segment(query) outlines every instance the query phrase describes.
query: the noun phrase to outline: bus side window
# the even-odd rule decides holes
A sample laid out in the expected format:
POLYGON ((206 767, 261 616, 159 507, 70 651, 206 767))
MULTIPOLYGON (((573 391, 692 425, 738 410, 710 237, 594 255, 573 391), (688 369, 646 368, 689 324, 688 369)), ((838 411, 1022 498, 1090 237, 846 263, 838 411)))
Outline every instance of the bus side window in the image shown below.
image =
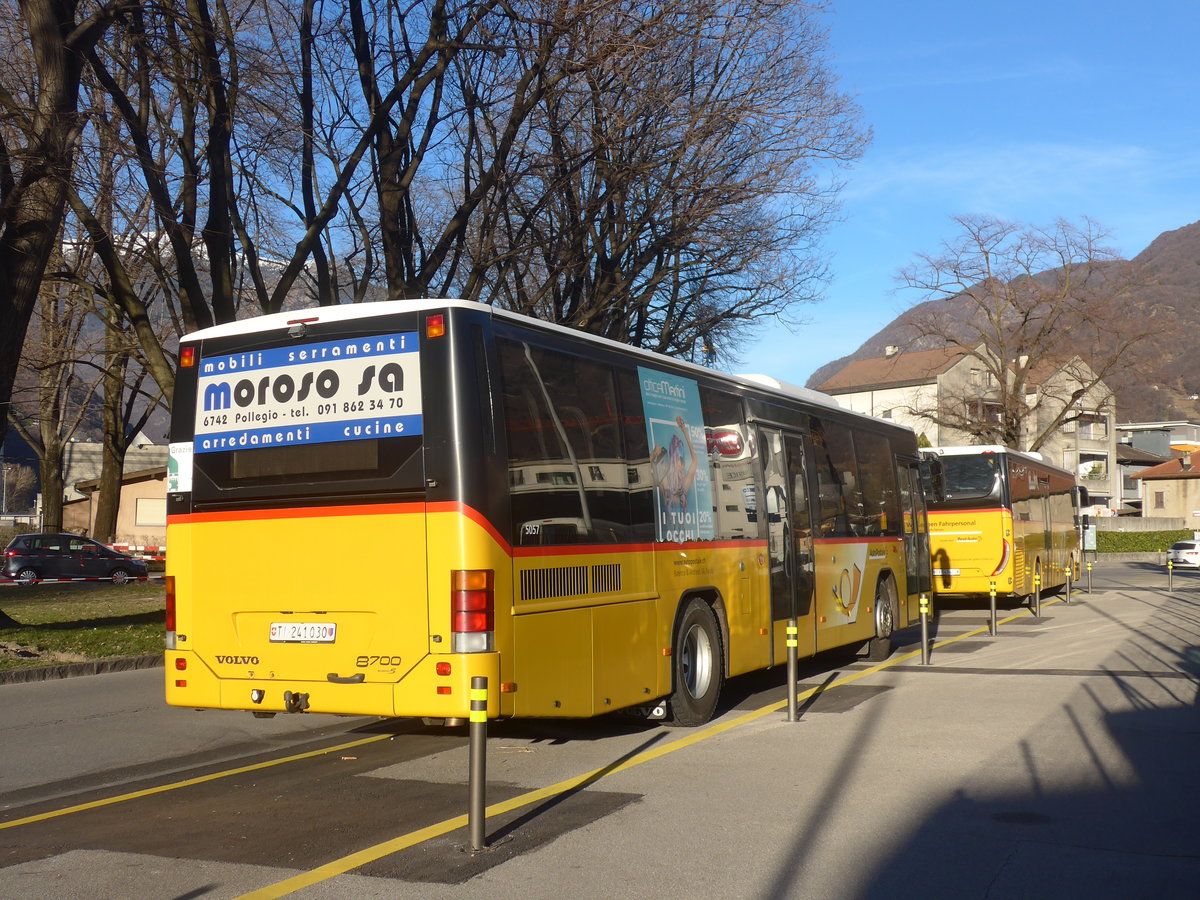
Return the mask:
POLYGON ((812 424, 812 439, 814 450, 813 466, 817 476, 817 487, 819 511, 819 532, 823 537, 846 536, 851 533, 846 511, 843 487, 836 459, 831 451, 828 438, 830 424, 814 418, 812 424))
POLYGON ((890 443, 883 435, 860 431, 854 435, 855 452, 862 483, 864 502, 864 533, 870 536, 895 535, 900 533, 899 508, 896 478, 890 443))
POLYGON ((584 543, 609 543, 630 540, 629 471, 619 441, 617 400, 611 367, 558 351, 500 339, 499 346, 503 379, 505 420, 509 451, 509 477, 513 543, 561 544, 584 543))
POLYGON ((621 446, 623 458, 627 471, 629 515, 632 539, 638 541, 653 541, 655 536, 654 482, 651 470, 649 441, 646 427, 640 387, 634 370, 617 369, 617 388, 619 401, 621 446))
POLYGON ((741 399, 733 394, 700 384, 700 396, 707 441, 707 458, 712 478, 715 532, 715 537, 720 540, 750 539, 758 535, 758 502, 755 473, 758 467, 755 444, 745 422, 741 399))

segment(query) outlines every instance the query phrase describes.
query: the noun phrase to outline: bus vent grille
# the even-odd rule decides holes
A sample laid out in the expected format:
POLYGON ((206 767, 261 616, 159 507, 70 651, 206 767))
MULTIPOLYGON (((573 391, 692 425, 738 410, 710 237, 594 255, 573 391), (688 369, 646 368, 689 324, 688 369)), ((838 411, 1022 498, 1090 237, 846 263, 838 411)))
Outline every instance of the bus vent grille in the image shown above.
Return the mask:
POLYGON ((523 600, 534 600, 558 597, 583 595, 587 593, 587 582, 588 574, 586 566, 555 567, 521 571, 521 596, 523 600))
POLYGON ((616 592, 621 590, 621 566, 617 564, 592 565, 592 593, 616 592))

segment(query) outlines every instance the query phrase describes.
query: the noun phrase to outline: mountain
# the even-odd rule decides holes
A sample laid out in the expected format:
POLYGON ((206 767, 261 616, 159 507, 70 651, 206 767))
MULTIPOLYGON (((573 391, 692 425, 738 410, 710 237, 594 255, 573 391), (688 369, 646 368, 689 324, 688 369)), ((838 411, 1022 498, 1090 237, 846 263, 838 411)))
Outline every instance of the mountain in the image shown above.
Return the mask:
MULTIPOLYGON (((1131 261, 1144 267, 1150 277, 1147 285, 1134 290, 1128 299, 1132 314, 1160 323, 1155 336, 1141 343, 1132 353, 1129 366, 1108 381, 1116 396, 1118 422, 1137 422, 1171 420, 1200 421, 1200 352, 1196 349, 1200 335, 1200 221, 1162 234, 1131 261)), ((807 386, 815 388, 851 361, 884 356, 888 346, 895 345, 906 351, 933 349, 941 344, 935 339, 918 337, 911 324, 914 313, 926 305, 922 303, 899 316, 867 340, 853 353, 820 367, 808 380, 807 386)), ((958 304, 958 314, 965 325, 968 314, 967 303, 958 304)), ((1097 335, 1097 341, 1103 348, 1113 336, 1097 335)), ((953 311, 955 299, 926 302, 948 304, 953 311)), ((1064 339, 1063 352, 1071 350, 1068 340, 1064 339)))

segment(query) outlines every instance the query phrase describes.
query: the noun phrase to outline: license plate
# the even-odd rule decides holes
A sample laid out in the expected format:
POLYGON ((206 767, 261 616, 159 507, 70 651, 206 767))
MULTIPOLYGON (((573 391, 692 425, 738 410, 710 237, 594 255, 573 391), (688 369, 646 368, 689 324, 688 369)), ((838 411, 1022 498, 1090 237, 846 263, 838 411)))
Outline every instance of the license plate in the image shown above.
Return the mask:
POLYGON ((270 623, 270 642, 317 643, 334 643, 336 638, 336 623, 289 622, 285 623, 270 623))

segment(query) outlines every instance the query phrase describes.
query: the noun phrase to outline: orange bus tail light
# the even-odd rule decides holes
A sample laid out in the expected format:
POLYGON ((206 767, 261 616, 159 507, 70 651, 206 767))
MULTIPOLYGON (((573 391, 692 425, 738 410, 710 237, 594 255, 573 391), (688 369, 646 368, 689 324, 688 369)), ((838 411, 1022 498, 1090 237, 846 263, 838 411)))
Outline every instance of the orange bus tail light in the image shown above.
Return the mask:
POLYGON ((454 652, 487 652, 493 649, 494 617, 494 570, 453 570, 451 576, 452 648, 454 652))

